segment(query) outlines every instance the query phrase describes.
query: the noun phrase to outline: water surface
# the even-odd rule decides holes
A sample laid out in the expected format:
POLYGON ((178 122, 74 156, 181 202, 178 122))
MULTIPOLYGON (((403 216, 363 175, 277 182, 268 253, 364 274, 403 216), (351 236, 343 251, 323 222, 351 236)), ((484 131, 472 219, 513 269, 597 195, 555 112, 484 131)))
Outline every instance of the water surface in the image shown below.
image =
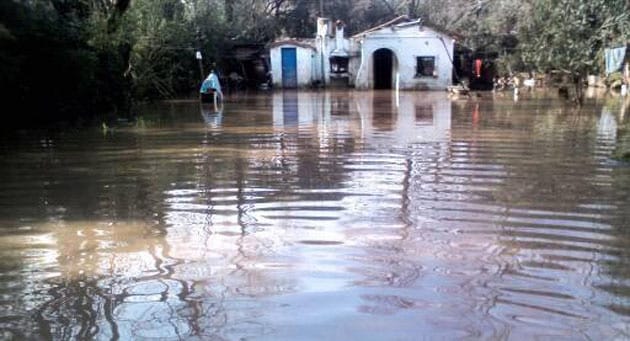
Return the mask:
POLYGON ((23 132, 5 141, 0 157, 0 338, 60 339, 341 340, 496 339, 627 339, 630 333, 630 166, 611 159, 628 118, 618 99, 591 98, 581 111, 543 93, 525 93, 519 98, 487 93, 469 98, 449 98, 444 92, 280 92, 230 95, 220 111, 183 101, 143 107, 138 125, 121 125, 107 131, 23 132))

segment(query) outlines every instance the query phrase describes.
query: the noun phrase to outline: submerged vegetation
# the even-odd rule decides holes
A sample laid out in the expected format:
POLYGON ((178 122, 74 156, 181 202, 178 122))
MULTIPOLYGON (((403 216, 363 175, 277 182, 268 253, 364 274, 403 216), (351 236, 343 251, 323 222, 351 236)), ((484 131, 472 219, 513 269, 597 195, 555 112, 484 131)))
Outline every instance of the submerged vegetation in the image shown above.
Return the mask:
POLYGON ((196 88, 204 70, 214 63, 220 68, 228 68, 225 52, 238 43, 263 44, 279 36, 311 36, 315 29, 315 18, 321 15, 344 21, 350 34, 366 29, 400 15, 422 18, 426 23, 461 37, 460 42, 474 50, 499 56, 498 65, 505 71, 561 71, 573 79, 579 91, 583 79, 589 73, 603 70, 602 50, 609 46, 627 43, 630 39, 630 3, 624 0, 503 0, 489 1, 467 0, 256 0, 39 0, 23 1, 9 0, 0 2, 0 90, 8 105, 17 106, 22 115, 14 115, 22 124, 45 123, 80 118, 89 120, 105 113, 116 117, 127 116, 133 100, 168 98, 191 94, 196 88), (204 58, 201 64, 194 58, 198 50, 204 58))

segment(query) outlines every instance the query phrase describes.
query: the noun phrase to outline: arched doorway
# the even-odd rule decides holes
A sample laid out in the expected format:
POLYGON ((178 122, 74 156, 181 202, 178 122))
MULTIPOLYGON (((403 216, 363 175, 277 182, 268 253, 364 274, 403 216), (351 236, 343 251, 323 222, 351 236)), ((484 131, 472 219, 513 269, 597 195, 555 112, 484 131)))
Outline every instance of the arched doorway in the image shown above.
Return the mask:
POLYGON ((394 53, 390 50, 386 48, 382 48, 375 51, 373 55, 373 65, 374 85, 374 89, 393 89, 393 83, 396 66, 396 61, 394 53))

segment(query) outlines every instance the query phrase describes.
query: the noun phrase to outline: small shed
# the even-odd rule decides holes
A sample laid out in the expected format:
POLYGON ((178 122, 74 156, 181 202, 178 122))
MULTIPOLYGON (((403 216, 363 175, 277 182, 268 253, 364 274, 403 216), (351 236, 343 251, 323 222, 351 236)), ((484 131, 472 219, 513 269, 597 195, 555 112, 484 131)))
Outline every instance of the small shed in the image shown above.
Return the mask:
POLYGON ((314 42, 310 39, 285 39, 273 42, 270 46, 270 53, 272 80, 274 87, 291 88, 310 86, 313 81, 314 57, 316 50, 314 46, 314 42))

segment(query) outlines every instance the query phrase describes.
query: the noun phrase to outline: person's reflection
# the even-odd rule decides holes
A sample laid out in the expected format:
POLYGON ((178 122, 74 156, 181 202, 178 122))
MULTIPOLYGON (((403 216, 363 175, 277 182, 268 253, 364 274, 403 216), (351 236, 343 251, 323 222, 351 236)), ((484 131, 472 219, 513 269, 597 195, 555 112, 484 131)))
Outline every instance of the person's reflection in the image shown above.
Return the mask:
POLYGON ((207 104, 201 104, 201 112, 204 122, 208 125, 213 128, 217 128, 221 126, 222 122, 223 114, 223 104, 215 105, 211 103, 207 104))

